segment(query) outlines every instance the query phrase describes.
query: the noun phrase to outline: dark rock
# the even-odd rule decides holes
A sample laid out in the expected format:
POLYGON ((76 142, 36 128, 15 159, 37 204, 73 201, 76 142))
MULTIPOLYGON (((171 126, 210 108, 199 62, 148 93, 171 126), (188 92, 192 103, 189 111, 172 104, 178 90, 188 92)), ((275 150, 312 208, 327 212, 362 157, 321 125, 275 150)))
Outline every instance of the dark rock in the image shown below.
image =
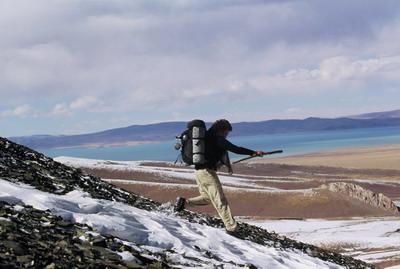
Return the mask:
MULTIPOLYGON (((0 212, 4 215, 10 216, 12 222, 7 221, 0 223, 0 268, 102 268, 127 268, 128 266, 117 253, 110 249, 109 245, 112 245, 114 249, 122 249, 129 252, 144 264, 147 268, 155 263, 157 269, 159 262, 156 258, 150 259, 151 253, 147 253, 145 257, 140 253, 128 246, 122 244, 120 239, 108 235, 105 237, 100 235, 93 238, 91 242, 76 240, 77 235, 82 235, 93 230, 90 226, 76 224, 66 221, 61 221, 59 217, 53 216, 50 212, 37 210, 24 205, 22 210, 18 212, 10 205, 4 202, 0 202, 0 212), (50 226, 42 226, 43 221, 52 222, 50 226), (15 240, 9 240, 6 238, 12 238, 15 240), (62 230, 62 234, 57 232, 62 230)), ((129 263, 132 268, 134 263, 129 263)), ((141 265, 137 265, 139 269, 141 265)))
POLYGON ((18 242, 5 240, 5 241, 2 242, 2 246, 3 244, 5 248, 9 249, 9 251, 16 255, 23 255, 27 252, 26 251, 18 242))
POLYGON ((106 239, 103 237, 97 236, 99 237, 94 238, 92 242, 92 245, 95 246, 106 247, 107 245, 106 239))

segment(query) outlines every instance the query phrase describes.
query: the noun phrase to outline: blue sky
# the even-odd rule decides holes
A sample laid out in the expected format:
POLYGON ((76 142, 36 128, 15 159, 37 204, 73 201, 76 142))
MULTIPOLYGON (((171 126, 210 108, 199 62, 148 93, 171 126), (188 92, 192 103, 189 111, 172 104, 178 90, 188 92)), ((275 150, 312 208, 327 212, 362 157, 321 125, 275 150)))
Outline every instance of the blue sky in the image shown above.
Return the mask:
POLYGON ((38 134, 69 134, 90 132, 129 125, 200 118, 211 121, 222 117, 235 121, 254 121, 278 118, 333 117, 367 112, 400 109, 400 1, 270 1, 178 0, 174 1, 128 0, 103 1, 77 0, 24 0, 1 0, 0 5, 0 136, 16 136, 38 134))

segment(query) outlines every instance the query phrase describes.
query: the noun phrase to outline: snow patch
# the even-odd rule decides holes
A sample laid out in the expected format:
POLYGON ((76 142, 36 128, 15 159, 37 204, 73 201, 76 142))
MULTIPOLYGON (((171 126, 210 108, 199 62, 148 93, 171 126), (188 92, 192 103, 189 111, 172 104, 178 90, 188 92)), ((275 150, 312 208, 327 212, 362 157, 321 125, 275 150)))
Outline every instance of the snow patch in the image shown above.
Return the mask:
POLYGON ((134 256, 129 252, 128 251, 125 251, 121 252, 116 252, 117 254, 121 256, 123 260, 133 262, 140 264, 141 264, 141 261, 134 256))
POLYGON ((250 223, 271 231, 286 235, 287 237, 307 243, 316 245, 325 246, 341 247, 346 250, 346 254, 350 255, 367 262, 375 262, 396 255, 400 257, 400 217, 387 217, 385 218, 363 218, 348 220, 325 220, 321 219, 299 220, 288 220, 246 221, 250 223))
POLYGON ((11 220, 7 218, 1 217, 0 216, 0 221, 4 221, 11 222, 11 220))

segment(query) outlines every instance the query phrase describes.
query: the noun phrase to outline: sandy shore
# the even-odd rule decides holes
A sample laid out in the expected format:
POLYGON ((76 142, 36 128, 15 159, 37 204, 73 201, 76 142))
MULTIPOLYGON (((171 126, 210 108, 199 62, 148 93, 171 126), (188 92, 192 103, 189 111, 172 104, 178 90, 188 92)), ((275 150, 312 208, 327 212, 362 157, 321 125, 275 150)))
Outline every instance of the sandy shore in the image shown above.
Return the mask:
POLYGON ((376 147, 360 148, 354 148, 324 152, 288 157, 269 159, 268 158, 251 161, 251 163, 270 163, 294 165, 305 166, 324 166, 346 168, 373 169, 381 169, 400 170, 400 144, 390 145, 376 147))

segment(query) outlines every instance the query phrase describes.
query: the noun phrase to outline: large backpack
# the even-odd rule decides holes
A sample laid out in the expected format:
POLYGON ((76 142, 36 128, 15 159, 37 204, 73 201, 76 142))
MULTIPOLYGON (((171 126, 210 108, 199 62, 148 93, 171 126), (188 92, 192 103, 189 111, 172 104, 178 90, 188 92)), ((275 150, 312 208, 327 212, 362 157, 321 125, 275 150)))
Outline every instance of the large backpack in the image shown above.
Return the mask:
POLYGON ((176 137, 179 141, 175 147, 177 150, 181 149, 181 155, 182 161, 188 165, 194 165, 203 164, 206 162, 205 157, 205 143, 206 125, 204 121, 196 119, 191 121, 187 123, 187 129, 180 135, 176 137))

